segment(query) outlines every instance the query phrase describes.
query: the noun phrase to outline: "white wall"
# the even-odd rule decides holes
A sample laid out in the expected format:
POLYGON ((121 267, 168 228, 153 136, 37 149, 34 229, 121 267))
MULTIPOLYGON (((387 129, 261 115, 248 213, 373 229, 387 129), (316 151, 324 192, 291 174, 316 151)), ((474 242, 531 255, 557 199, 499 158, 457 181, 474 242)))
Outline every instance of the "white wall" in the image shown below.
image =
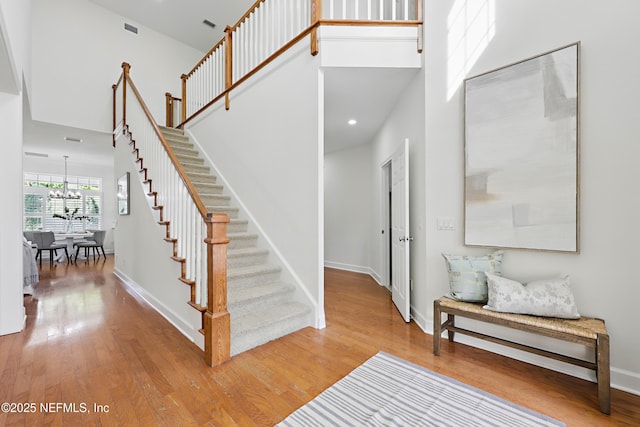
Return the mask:
POLYGON ((323 251, 322 186, 322 99, 323 89, 317 59, 309 54, 309 43, 307 38, 232 94, 230 110, 226 111, 219 104, 195 123, 186 127, 215 165, 227 188, 238 194, 248 213, 289 265, 285 268, 306 291, 317 308, 316 324, 323 325, 323 251))
POLYGON ((18 332, 22 329, 24 322, 24 311, 22 293, 23 274, 22 269, 21 235, 22 223, 21 159, 22 141, 22 109, 23 97, 22 93, 23 73, 28 73, 28 43, 30 26, 27 18, 30 6, 30 1, 16 2, 0 0, 0 42, 5 53, 0 56, 0 70, 12 74, 2 76, 2 81, 10 82, 5 86, 11 93, 0 92, 0 141, 2 141, 2 156, 0 156, 0 174, 4 187, 4 198, 0 224, 0 335, 18 332))
POLYGON ((21 236, 22 224, 21 158, 22 136, 22 95, 0 93, 0 138, 3 142, 2 147, 2 156, 0 156, 0 168, 3 185, 4 198, 0 224, 0 335, 21 331, 24 320, 24 311, 22 297, 23 271, 21 236))
MULTIPOLYGON (((113 252, 114 248, 114 240, 113 229, 116 218, 115 195, 115 181, 113 167, 112 165, 87 165, 74 159, 73 154, 68 160, 68 175, 86 177, 97 177, 102 179, 103 205, 102 218, 103 224, 102 228, 107 230, 104 245, 105 252, 113 252)), ((62 175, 64 171, 64 163, 62 158, 43 158, 23 156, 23 171, 26 172, 62 175)), ((110 136, 104 144, 111 144, 110 136)))
MULTIPOLYGON (((16 93, 22 90, 22 79, 24 75, 26 81, 27 89, 30 81, 31 61, 30 55, 31 29, 30 15, 31 9, 31 0, 16 1, 6 0, 0 0, 0 45, 4 41, 5 46, 7 51, 6 56, 0 53, 0 61, 7 62, 0 65, 2 72, 0 79, 0 87, 10 86, 14 86, 10 93, 16 93)), ((4 49, 0 46, 0 52, 4 49)), ((9 91, 6 87, 4 91, 9 91)))
POLYGON ((372 142, 373 155, 372 160, 372 173, 370 190, 373 196, 371 228, 372 243, 370 247, 371 268, 379 278, 383 273, 382 247, 384 240, 380 232, 383 227, 381 215, 381 166, 386 162, 405 139, 409 138, 410 234, 414 239, 410 244, 410 260, 411 268, 410 277, 413 282, 413 288, 411 292, 411 315, 421 327, 425 328, 427 308, 426 299, 425 265, 424 260, 427 242, 425 238, 425 180, 424 91, 424 73, 421 69, 416 75, 400 97, 389 116, 372 142))
MULTIPOLYGON (((503 264, 505 276, 524 281, 553 276, 564 272, 571 275, 574 293, 581 314, 605 318, 611 339, 612 385, 640 394, 640 342, 637 331, 637 302, 640 298, 640 289, 634 274, 640 230, 636 217, 640 206, 638 195, 639 171, 635 164, 640 155, 640 145, 637 141, 640 130, 640 105, 637 101, 640 85, 636 72, 640 65, 640 56, 634 54, 640 34, 635 18, 640 14, 640 3, 633 0, 593 1, 566 0, 561 2, 551 0, 531 1, 495 0, 495 35, 478 56, 477 62, 469 61, 465 76, 473 76, 577 41, 581 41, 581 205, 581 254, 573 254, 507 250, 503 264)), ((463 94, 459 86, 448 87, 449 75, 454 71, 453 62, 447 62, 452 7, 466 3, 448 0, 426 2, 425 18, 426 184, 427 226, 424 237, 427 241, 425 299, 429 320, 432 313, 432 301, 448 291, 448 279, 441 252, 473 254, 489 251, 463 247, 463 94), (453 216, 456 229, 452 231, 437 231, 435 225, 437 216, 453 216)), ((467 40, 469 47, 476 44, 474 40, 467 40)))
POLYGON ((372 225, 372 203, 373 195, 371 190, 375 185, 371 178, 373 174, 372 150, 370 144, 365 144, 329 153, 324 156, 324 164, 325 246, 324 256, 325 266, 371 274, 370 249, 372 242, 377 240, 371 235, 372 225))
POLYGON ((131 21, 125 21, 140 28, 137 35, 123 29, 125 19, 86 0, 33 0, 33 29, 32 118, 39 121, 109 133, 112 129, 112 86, 120 75, 122 62, 129 62, 131 66, 131 75, 157 121, 165 122, 164 95, 167 91, 180 96, 181 84, 180 75, 189 71, 205 54, 131 21))

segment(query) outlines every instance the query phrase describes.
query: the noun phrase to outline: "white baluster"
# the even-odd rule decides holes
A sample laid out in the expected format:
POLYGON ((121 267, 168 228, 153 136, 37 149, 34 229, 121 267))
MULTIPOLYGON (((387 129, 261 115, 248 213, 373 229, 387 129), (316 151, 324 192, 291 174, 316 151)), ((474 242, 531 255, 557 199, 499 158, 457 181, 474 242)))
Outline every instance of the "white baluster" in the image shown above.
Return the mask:
POLYGON ((243 24, 241 24, 236 30, 233 35, 234 39, 234 43, 232 51, 233 55, 233 62, 236 67, 236 71, 234 74, 234 80, 241 78, 243 74, 244 60, 244 47, 243 49, 244 41, 244 37, 245 33, 243 24))

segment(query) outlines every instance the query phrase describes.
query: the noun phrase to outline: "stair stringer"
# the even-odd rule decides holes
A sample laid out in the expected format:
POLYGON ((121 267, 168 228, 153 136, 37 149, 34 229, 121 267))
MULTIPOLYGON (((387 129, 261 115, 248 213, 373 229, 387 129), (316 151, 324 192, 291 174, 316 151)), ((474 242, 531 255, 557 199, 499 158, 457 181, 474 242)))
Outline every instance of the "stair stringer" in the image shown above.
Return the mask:
POLYGON ((212 172, 224 186, 225 192, 229 194, 231 198, 231 204, 240 208, 240 212, 249 220, 248 226, 252 232, 258 234, 259 238, 259 246, 269 250, 269 260, 282 268, 281 273, 283 276, 283 280, 295 284, 295 297, 296 301, 310 305, 312 309, 313 326, 318 329, 326 328, 324 312, 321 313, 317 302, 311 296, 299 276, 287 261, 273 241, 260 225, 259 221, 254 217, 230 184, 225 178, 194 135, 185 128, 184 133, 188 135, 190 140, 199 151, 201 156, 205 159, 205 164, 211 168, 212 172))

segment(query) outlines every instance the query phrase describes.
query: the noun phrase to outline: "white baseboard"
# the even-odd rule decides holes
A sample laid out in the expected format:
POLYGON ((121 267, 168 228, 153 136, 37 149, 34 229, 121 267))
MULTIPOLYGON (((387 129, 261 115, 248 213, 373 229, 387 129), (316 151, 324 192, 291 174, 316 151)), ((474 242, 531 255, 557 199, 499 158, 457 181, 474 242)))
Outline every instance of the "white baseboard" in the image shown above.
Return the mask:
POLYGON ((411 305, 410 311, 411 317, 418 326, 426 333, 427 331, 427 327, 428 323, 425 317, 420 313, 416 311, 413 305, 411 305))
POLYGON ((204 338, 198 330, 194 330, 188 323, 156 298, 145 289, 138 284, 117 268, 114 268, 114 273, 126 287, 139 296, 168 321, 186 337, 200 348, 204 350, 204 338))
POLYGON ((348 264, 330 261, 325 260, 324 264, 326 268, 330 268, 342 270, 354 272, 366 274, 370 274, 370 269, 367 267, 359 266, 348 264))
POLYGON ((330 261, 325 260, 324 265, 325 267, 330 268, 358 273, 370 275, 380 286, 386 287, 382 282, 381 277, 374 271, 368 267, 354 265, 330 261))

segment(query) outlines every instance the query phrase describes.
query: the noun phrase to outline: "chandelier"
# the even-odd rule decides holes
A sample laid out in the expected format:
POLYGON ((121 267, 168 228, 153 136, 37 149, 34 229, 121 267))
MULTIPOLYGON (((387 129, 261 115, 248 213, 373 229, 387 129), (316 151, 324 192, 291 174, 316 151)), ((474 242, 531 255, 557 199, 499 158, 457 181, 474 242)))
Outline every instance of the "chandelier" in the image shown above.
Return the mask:
POLYGON ((54 191, 52 189, 49 193, 49 197, 55 199, 80 199, 82 196, 79 191, 75 192, 68 190, 67 171, 67 160, 69 156, 65 155, 64 157, 65 161, 65 168, 63 186, 63 191, 58 190, 54 191))

